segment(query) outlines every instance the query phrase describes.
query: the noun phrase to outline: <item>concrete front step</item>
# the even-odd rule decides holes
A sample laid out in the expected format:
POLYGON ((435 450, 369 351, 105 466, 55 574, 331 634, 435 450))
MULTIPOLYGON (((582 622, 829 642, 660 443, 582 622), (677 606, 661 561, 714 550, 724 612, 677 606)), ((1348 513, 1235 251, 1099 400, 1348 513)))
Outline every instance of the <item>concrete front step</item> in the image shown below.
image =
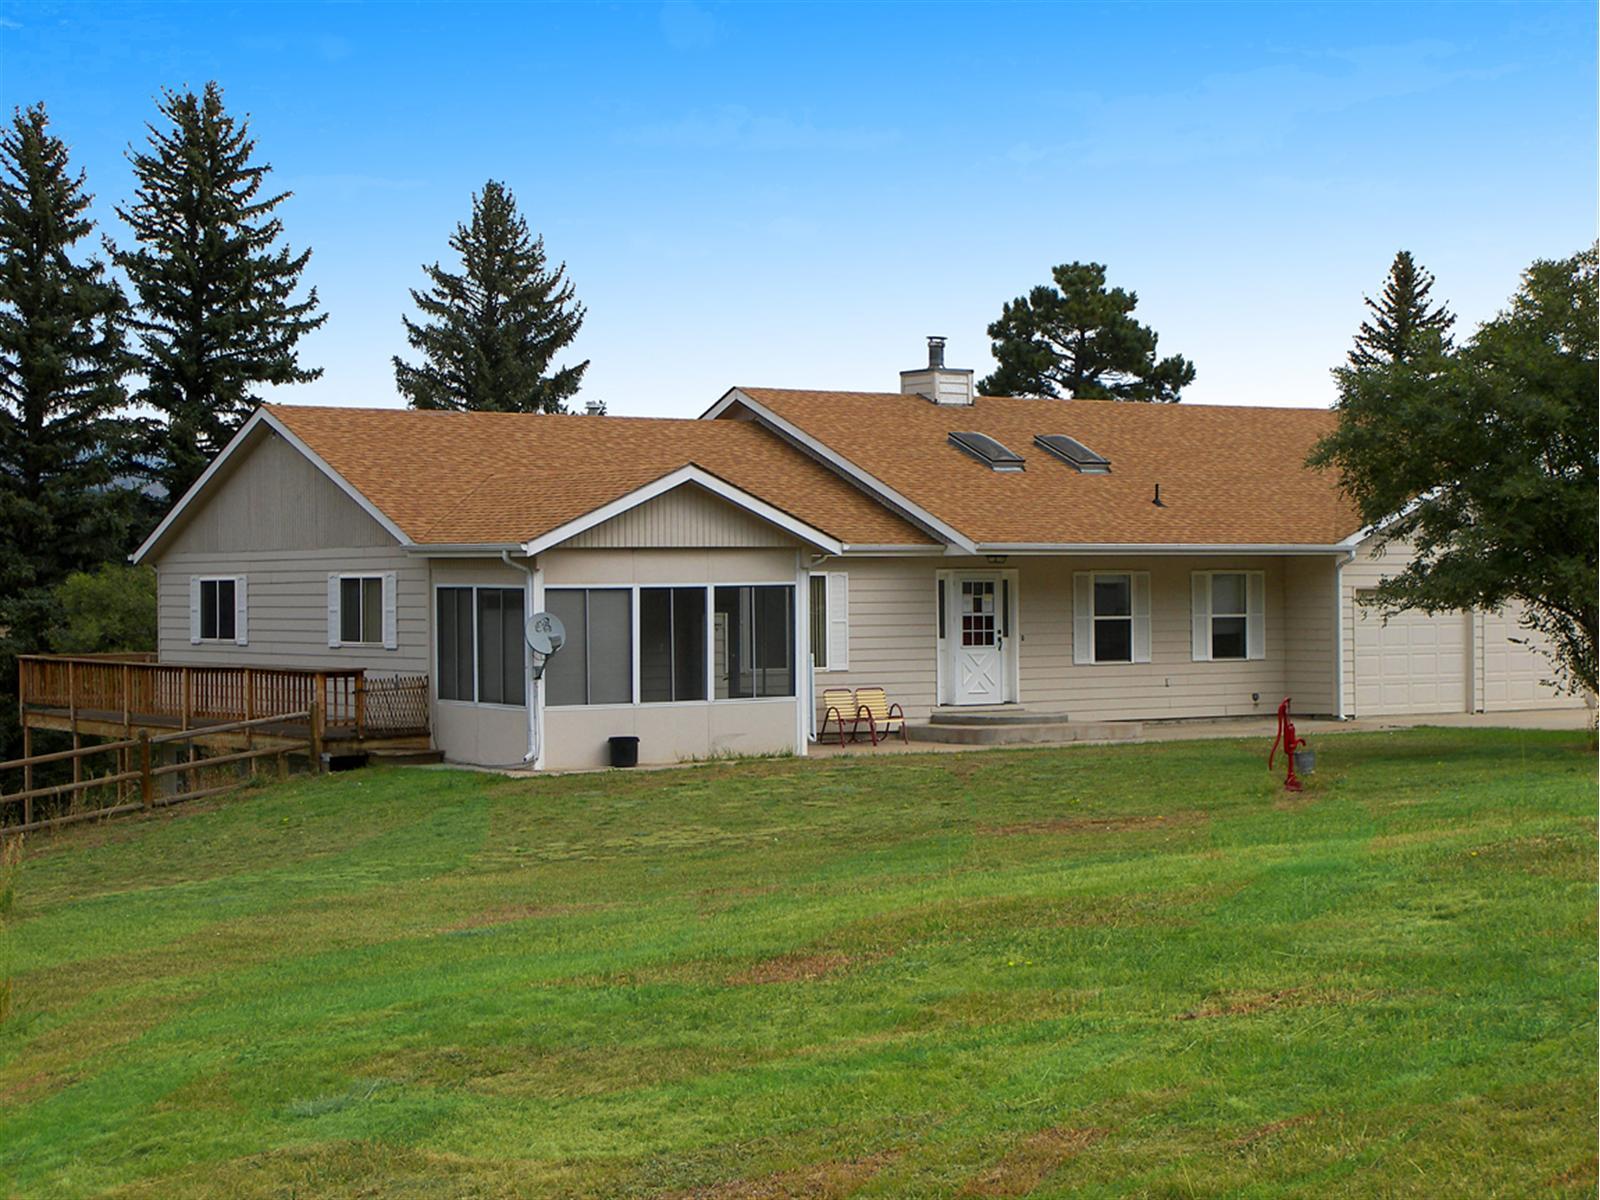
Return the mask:
POLYGON ((1068 723, 1071 716, 1065 712, 1048 712, 1026 709, 1014 704, 1002 706, 955 706, 935 708, 930 715, 930 723, 940 725, 1024 725, 1044 723, 1068 723))
POLYGON ((1142 726, 1137 722, 1078 722, 1036 718, 1029 721, 958 723, 944 721, 907 725, 908 736, 912 741, 975 745, 1016 745, 1081 741, 1135 740, 1142 735, 1142 726))

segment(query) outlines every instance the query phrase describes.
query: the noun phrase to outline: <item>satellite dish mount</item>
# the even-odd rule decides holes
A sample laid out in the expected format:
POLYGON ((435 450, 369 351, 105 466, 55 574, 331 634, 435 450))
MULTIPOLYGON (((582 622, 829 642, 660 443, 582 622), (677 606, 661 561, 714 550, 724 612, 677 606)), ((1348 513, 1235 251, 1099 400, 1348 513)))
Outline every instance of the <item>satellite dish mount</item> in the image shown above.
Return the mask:
POLYGON ((548 659, 559 651, 565 643, 566 637, 563 622, 551 612, 538 612, 528 619, 525 626, 525 637, 532 654, 532 679, 541 680, 548 659))

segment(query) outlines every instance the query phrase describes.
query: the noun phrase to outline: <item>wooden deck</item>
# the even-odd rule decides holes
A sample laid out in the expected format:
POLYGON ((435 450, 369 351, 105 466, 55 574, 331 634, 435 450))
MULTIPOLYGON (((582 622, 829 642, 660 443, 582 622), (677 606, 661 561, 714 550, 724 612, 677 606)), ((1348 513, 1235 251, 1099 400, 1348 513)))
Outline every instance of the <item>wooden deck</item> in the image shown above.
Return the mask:
POLYGON ((26 736, 29 730, 53 730, 100 738, 129 738, 141 730, 154 734, 173 730, 196 731, 196 741, 224 750, 242 741, 239 731, 221 729, 208 739, 206 728, 253 721, 251 745, 300 744, 307 738, 304 713, 318 705, 323 716, 325 747, 335 753, 363 750, 426 750, 431 746, 427 676, 370 674, 359 668, 323 670, 245 666, 198 667, 159 663, 151 655, 53 656, 19 656, 20 719, 26 736))

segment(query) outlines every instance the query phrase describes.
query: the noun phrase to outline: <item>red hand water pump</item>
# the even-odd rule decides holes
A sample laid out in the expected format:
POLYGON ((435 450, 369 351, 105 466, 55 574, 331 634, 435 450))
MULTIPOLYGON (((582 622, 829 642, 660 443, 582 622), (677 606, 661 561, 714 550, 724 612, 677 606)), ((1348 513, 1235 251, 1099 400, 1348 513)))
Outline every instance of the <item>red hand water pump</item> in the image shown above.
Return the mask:
POLYGON ((1302 790, 1302 784, 1295 770, 1296 751, 1306 744, 1304 739, 1298 737, 1290 713, 1290 698, 1285 698, 1277 710, 1277 732, 1273 747, 1269 754, 1269 770, 1273 767, 1275 756, 1280 745, 1284 748, 1287 767, 1284 789, 1288 791, 1298 792, 1302 790))

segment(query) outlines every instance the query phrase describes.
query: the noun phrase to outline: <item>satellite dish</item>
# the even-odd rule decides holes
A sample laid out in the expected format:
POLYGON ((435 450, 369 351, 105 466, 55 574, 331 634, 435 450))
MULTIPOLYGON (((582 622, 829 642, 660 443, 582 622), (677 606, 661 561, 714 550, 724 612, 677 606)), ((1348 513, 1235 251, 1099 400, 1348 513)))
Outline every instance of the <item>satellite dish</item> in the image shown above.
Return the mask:
POLYGON ((525 626, 525 635, 527 643, 535 653, 544 656, 552 655, 561 649, 566 639, 564 626, 560 618, 549 612, 538 612, 528 619, 525 626))

